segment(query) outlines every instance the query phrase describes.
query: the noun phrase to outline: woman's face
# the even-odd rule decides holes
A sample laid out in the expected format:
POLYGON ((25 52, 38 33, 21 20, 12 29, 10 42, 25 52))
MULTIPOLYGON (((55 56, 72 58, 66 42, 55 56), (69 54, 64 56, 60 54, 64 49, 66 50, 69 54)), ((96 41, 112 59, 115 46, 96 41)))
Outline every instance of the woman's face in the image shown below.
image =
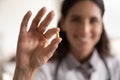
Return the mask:
POLYGON ((80 1, 70 8, 66 17, 63 21, 62 28, 66 34, 68 40, 70 44, 70 49, 72 52, 73 53, 78 57, 82 56, 84 57, 90 54, 91 52, 94 48, 96 44, 99 40, 102 32, 102 20, 101 11, 100 9, 94 2, 90 1, 86 0, 88 1, 80 1))

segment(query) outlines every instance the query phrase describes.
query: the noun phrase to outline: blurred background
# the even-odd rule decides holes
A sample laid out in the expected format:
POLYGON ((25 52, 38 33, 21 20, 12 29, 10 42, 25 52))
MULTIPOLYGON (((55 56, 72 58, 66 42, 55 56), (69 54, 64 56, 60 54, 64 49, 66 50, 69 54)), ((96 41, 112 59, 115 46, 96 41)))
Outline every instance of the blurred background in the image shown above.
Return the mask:
MULTIPOLYGON (((58 19, 59 19, 60 13, 59 14, 60 7, 62 0, 0 0, 0 80, 12 80, 15 64, 13 56, 14 57, 16 53, 16 50, 17 42, 20 26, 21 21, 25 13, 29 10, 31 10, 33 14, 29 22, 29 26, 31 21, 39 9, 46 5, 47 9, 47 12, 51 11, 49 10, 54 10, 56 15, 54 19, 50 25, 49 28, 54 27, 56 27, 58 19)), ((110 39, 111 46, 111 50, 112 54, 114 54, 120 61, 120 21, 120 11, 119 7, 120 7, 119 3, 120 1, 118 0, 104 0, 105 4, 106 11, 104 17, 105 28, 110 39)))

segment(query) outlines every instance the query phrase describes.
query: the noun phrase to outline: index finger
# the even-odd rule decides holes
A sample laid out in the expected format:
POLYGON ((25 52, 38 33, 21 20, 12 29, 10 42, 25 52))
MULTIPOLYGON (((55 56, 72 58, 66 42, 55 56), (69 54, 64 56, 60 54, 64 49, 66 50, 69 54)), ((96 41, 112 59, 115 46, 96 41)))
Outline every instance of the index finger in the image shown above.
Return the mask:
POLYGON ((55 15, 53 10, 50 12, 49 13, 46 17, 41 23, 38 29, 39 32, 43 34, 46 29, 54 17, 55 15))

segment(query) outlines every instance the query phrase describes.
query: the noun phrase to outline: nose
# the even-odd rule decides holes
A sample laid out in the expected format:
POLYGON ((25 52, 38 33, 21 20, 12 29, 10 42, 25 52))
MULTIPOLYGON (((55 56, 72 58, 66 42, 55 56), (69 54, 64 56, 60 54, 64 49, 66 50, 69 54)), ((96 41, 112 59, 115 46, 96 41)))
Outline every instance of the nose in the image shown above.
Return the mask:
POLYGON ((80 27, 79 31, 81 36, 84 37, 91 35, 90 34, 90 28, 91 30, 89 23, 87 21, 83 21, 80 25, 80 27))

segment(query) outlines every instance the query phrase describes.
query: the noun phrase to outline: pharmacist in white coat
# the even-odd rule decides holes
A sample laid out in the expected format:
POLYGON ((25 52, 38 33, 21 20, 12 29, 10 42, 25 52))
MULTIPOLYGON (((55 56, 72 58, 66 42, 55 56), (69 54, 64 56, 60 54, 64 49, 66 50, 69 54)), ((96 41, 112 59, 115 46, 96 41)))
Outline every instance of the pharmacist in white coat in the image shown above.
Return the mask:
POLYGON ((120 63, 110 54, 109 41, 106 32, 105 33, 103 18, 105 9, 104 8, 104 4, 103 0, 63 0, 63 2, 61 10, 61 17, 59 22, 58 25, 59 28, 53 28, 46 31, 47 26, 48 27, 54 16, 54 11, 51 11, 42 22, 41 20, 42 16, 45 14, 46 10, 45 6, 41 9, 33 20, 29 30, 28 31, 26 30, 28 21, 31 15, 31 11, 28 11, 24 17, 21 26, 18 42, 16 61, 16 67, 14 76, 14 80, 34 80, 32 79, 39 80, 120 80, 120 63), (57 33, 57 35, 59 31, 60 33, 60 37, 58 36, 49 43, 49 40, 51 40, 52 36, 57 33), (40 20, 41 22, 39 25, 40 20))

